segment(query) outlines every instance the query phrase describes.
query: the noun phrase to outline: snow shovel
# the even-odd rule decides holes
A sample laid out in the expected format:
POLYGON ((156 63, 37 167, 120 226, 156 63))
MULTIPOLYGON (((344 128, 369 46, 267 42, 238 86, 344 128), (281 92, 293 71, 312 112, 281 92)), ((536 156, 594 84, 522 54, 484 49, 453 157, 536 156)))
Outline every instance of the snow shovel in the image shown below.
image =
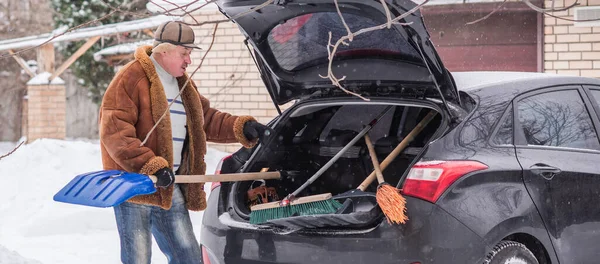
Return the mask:
MULTIPOLYGON (((102 171, 92 172, 78 175, 59 191, 54 197, 55 201, 74 204, 97 207, 110 207, 118 205, 131 198, 138 195, 144 195, 156 192, 156 188, 154 184, 156 177, 147 175, 116 170, 104 170, 102 171)), ((280 179, 281 175, 278 171, 272 172, 240 173, 213 175, 175 175, 175 183, 229 182, 238 181, 268 179, 280 179)))

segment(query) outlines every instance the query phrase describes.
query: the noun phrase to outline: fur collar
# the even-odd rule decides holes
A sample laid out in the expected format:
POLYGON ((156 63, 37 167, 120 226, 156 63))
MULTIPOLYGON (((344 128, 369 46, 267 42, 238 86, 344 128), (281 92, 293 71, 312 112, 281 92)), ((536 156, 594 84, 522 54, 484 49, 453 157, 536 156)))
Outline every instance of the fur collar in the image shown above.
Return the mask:
MULTIPOLYGON (((167 98, 163 87, 150 56, 152 52, 152 46, 146 45, 138 48, 134 55, 135 59, 140 63, 150 83, 150 95, 152 116, 155 124, 157 123, 168 108, 167 98)), ((170 167, 173 168, 173 148, 171 134, 172 136, 170 115, 167 111, 167 113, 156 128, 154 132, 157 135, 158 151, 157 155, 163 157, 168 162, 170 167)))

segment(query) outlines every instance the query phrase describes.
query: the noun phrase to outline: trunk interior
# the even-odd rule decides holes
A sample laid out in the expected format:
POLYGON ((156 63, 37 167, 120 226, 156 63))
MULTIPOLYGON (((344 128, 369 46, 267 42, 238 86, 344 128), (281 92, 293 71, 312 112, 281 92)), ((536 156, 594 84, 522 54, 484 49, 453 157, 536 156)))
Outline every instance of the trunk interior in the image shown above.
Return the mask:
MULTIPOLYGON (((229 206, 234 209, 237 218, 243 221, 249 219, 251 205, 280 200, 296 190, 328 162, 368 124, 378 117, 378 121, 368 132, 374 146, 380 164, 403 139, 432 110, 416 103, 349 102, 329 103, 306 104, 296 107, 280 118, 274 129, 276 131, 264 145, 259 148, 246 166, 245 171, 281 171, 282 180, 253 181, 237 182, 231 186, 233 192, 229 194, 229 206), (261 197, 261 201, 252 200, 248 197, 261 197)), ((376 178, 364 192, 355 190, 374 169, 364 137, 362 137, 312 183, 296 196, 301 197, 326 193, 332 193, 334 199, 345 205, 337 213, 325 215, 298 215, 269 221, 263 225, 299 229, 304 228, 354 228, 367 227, 379 222, 383 216, 376 202, 375 195, 378 184, 376 178)), ((442 124, 442 117, 439 113, 415 138, 411 144, 383 170, 385 181, 393 186, 397 185, 405 172, 436 133, 442 124)))

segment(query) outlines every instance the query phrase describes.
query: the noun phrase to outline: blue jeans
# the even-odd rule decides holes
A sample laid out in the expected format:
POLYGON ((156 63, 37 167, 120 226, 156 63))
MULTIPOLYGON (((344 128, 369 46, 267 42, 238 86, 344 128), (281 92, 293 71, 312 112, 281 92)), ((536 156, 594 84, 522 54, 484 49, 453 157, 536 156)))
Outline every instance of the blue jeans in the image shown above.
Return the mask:
POLYGON ((183 196, 177 184, 174 189, 171 210, 165 210, 155 206, 143 205, 126 202, 114 207, 118 231, 119 232, 121 248, 121 261, 126 264, 138 264, 151 262, 151 234, 153 235, 161 251, 166 255, 169 264, 187 264, 202 263, 202 258, 200 248, 193 232, 193 228, 183 196))

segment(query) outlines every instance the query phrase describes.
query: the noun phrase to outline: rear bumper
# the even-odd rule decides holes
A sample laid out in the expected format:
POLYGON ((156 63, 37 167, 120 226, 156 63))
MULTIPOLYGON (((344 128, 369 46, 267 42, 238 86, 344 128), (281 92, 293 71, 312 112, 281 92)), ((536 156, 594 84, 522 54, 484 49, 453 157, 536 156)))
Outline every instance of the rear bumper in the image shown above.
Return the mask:
POLYGON ((409 221, 404 225, 390 225, 385 220, 372 229, 357 231, 350 234, 297 232, 288 234, 276 233, 271 230, 261 230, 252 225, 241 223, 234 225, 225 225, 222 220, 229 219, 228 215, 217 217, 217 202, 219 187, 212 192, 208 202, 208 207, 204 213, 201 235, 201 242, 210 256, 211 264, 224 263, 373 263, 476 263, 485 256, 486 250, 481 238, 437 206, 421 200, 407 197, 409 221))

